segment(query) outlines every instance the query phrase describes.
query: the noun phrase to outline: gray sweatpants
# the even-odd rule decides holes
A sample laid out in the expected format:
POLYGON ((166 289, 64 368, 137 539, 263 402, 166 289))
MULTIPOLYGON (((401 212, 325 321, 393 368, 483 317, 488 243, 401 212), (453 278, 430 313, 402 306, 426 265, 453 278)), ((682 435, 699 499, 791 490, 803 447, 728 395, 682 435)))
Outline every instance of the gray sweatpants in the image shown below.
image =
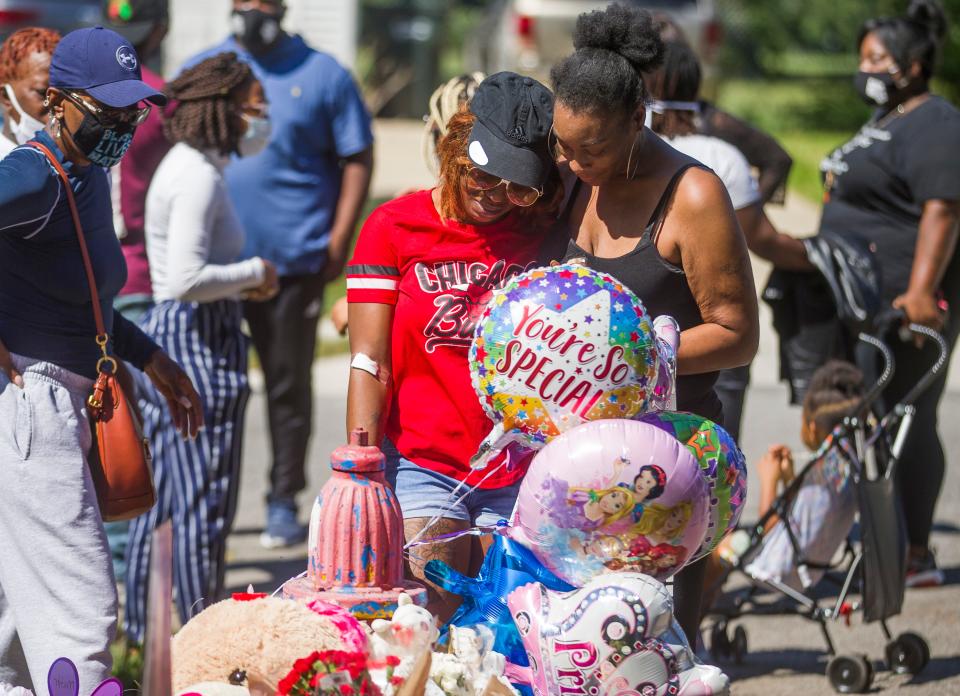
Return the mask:
POLYGON ((83 405, 93 383, 88 379, 50 364, 15 356, 14 363, 23 376, 25 387, 21 390, 0 373, 0 680, 45 694, 49 667, 59 657, 69 658, 79 670, 79 694, 90 694, 110 673, 112 661, 109 648, 116 631, 117 597, 110 554, 86 458, 91 445, 91 433, 83 405))

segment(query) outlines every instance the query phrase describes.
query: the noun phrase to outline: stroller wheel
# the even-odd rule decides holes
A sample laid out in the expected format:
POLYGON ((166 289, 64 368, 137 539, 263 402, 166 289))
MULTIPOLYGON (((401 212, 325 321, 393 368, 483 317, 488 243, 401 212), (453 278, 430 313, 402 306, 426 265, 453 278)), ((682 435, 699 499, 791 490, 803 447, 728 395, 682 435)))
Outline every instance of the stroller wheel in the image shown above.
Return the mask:
POLYGON ((727 626, 726 621, 719 621, 713 625, 710 634, 711 639, 709 650, 712 658, 716 661, 730 657, 731 653, 731 643, 727 633, 727 626))
POLYGON ((925 640, 915 633, 905 632, 887 644, 885 651, 887 664, 890 670, 898 674, 908 674, 915 675, 921 672, 930 659, 929 648, 925 640))
POLYGON ((839 655, 832 658, 828 664, 826 674, 833 688, 840 693, 862 693, 867 690, 872 679, 872 667, 864 656, 839 655))
POLYGON ((748 652, 748 642, 746 629, 739 624, 734 630, 732 642, 732 650, 734 662, 739 665, 743 663, 748 652))

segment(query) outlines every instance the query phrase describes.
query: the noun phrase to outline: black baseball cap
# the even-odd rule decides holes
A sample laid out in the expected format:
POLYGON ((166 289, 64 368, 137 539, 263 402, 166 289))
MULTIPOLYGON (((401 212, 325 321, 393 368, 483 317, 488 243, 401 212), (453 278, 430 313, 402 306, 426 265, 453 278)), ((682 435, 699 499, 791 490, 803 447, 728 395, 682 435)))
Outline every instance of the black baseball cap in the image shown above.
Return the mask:
POLYGON ((61 89, 83 90, 94 98, 107 106, 119 108, 132 106, 144 99, 161 107, 168 101, 164 95, 143 82, 139 59, 133 46, 116 32, 100 27, 78 29, 65 35, 57 45, 51 59, 49 86, 61 89))
POLYGON ((484 172, 518 184, 540 189, 545 183, 554 160, 549 155, 548 138, 553 120, 553 94, 547 87, 530 77, 504 71, 487 77, 478 87, 470 104, 470 110, 477 117, 469 138, 468 155, 471 161, 484 172))

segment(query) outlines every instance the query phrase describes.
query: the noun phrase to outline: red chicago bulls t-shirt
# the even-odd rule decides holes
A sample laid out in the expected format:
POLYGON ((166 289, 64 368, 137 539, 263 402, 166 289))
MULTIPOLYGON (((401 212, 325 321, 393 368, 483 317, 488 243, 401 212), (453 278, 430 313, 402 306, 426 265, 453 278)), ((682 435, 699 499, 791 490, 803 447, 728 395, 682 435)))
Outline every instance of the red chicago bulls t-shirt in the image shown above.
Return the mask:
MULTIPOLYGON (((512 277, 535 265, 547 230, 533 227, 515 212, 493 224, 478 226, 441 220, 428 190, 389 201, 372 212, 363 227, 352 259, 346 269, 348 302, 353 303, 380 303, 396 305, 392 334, 392 370, 394 389, 385 433, 404 457, 421 466, 475 486, 489 471, 471 471, 469 461, 492 426, 473 389, 468 364, 468 351, 478 319, 491 292, 512 277)), ((483 482, 481 488, 500 488, 523 478, 524 465, 507 472, 503 467, 483 482)))

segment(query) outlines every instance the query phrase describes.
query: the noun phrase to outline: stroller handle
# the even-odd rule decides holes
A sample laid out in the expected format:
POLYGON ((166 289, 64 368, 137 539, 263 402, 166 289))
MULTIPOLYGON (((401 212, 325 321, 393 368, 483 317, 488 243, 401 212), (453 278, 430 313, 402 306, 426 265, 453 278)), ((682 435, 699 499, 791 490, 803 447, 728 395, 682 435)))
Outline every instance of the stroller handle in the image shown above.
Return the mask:
POLYGON ((883 359, 883 369, 877 380, 862 398, 855 411, 857 417, 862 418, 866 416, 873 404, 880 396, 892 379, 895 372, 895 360, 891 349, 882 341, 875 336, 861 331, 858 340, 871 346, 881 354, 883 359))
POLYGON ((937 344, 939 354, 936 361, 900 402, 902 406, 913 404, 935 380, 946 365, 949 359, 950 349, 944 336, 931 328, 912 322, 908 327, 911 333, 923 336, 932 340, 937 344))

